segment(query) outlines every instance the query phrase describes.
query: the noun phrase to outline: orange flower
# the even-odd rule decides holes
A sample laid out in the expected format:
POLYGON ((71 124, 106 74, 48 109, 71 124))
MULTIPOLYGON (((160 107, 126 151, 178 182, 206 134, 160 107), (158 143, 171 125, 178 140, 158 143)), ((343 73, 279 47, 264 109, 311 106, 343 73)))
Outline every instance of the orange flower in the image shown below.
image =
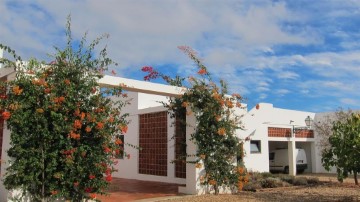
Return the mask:
POLYGON ((119 127, 121 131, 122 134, 127 133, 128 127, 127 125, 123 124, 121 125, 119 125, 119 127))
POLYGON ((81 121, 79 120, 75 120, 74 124, 73 125, 75 129, 81 129, 82 125, 81 121))
POLYGON ((220 121, 222 117, 220 116, 222 115, 218 115, 214 118, 216 118, 216 121, 220 121))
POLYGON ((123 144, 122 140, 117 138, 115 141, 115 145, 116 144, 118 145, 123 144))
POLYGON ((110 116, 108 120, 109 123, 113 123, 114 121, 114 117, 112 116, 110 116))
POLYGON ((207 73, 205 69, 200 69, 197 73, 201 75, 203 75, 207 73))
POLYGON ((90 180, 94 179, 96 176, 92 174, 90 174, 89 177, 90 180))
POLYGON ((54 190, 50 191, 51 195, 55 195, 59 192, 57 190, 54 190))
POLYGON ((45 88, 44 91, 44 93, 49 94, 51 91, 51 89, 49 88, 45 88))
POLYGON ((239 102, 237 102, 236 105, 236 107, 241 107, 241 103, 239 102))
POLYGON ((35 112, 40 113, 44 113, 44 110, 41 108, 39 108, 35 110, 37 111, 35 112))
POLYGON ((3 111, 5 112, 2 112, 2 116, 4 120, 8 120, 10 118, 11 114, 11 113, 7 111, 3 111))
POLYGON ((65 101, 65 97, 61 96, 60 98, 59 96, 59 102, 64 102, 65 101))
POLYGON ((200 157, 201 159, 205 159, 206 155, 205 154, 201 154, 200 157))
POLYGON ((188 102, 183 102, 181 106, 186 108, 189 104, 188 102))
POLYGON ((57 103, 61 103, 65 101, 65 97, 61 96, 62 97, 54 98, 54 102, 57 103))
POLYGON ((89 196, 91 199, 95 199, 96 198, 96 194, 94 193, 90 193, 89 196))
POLYGON ((105 124, 101 122, 97 122, 96 129, 101 130, 99 129, 103 129, 104 125, 105 124))
POLYGON ((86 114, 83 112, 82 111, 80 116, 81 120, 83 120, 85 118, 86 114))
POLYGON ((89 133, 90 133, 92 129, 90 128, 92 127, 87 126, 85 129, 86 132, 89 133))
POLYGON ((21 88, 18 86, 14 86, 12 89, 13 93, 16 95, 20 95, 22 93, 23 89, 19 89, 21 88))
POLYGON ((80 114, 80 110, 77 108, 74 112, 75 117, 76 116, 79 116, 80 114))
POLYGON ((69 135, 68 135, 70 138, 79 140, 80 138, 80 134, 77 134, 72 131, 71 131, 69 135))
POLYGON ((217 184, 215 180, 210 180, 209 183, 210 185, 214 185, 217 184))
POLYGON ((202 166, 202 164, 200 163, 196 163, 195 166, 197 168, 201 168, 202 166))
POLYGON ((233 108, 233 104, 231 100, 226 100, 226 104, 228 108, 233 108))
POLYGON ((70 85, 70 80, 69 79, 65 79, 64 82, 66 85, 70 85))
POLYGON ((219 128, 217 132, 219 135, 225 135, 226 131, 225 128, 219 128))

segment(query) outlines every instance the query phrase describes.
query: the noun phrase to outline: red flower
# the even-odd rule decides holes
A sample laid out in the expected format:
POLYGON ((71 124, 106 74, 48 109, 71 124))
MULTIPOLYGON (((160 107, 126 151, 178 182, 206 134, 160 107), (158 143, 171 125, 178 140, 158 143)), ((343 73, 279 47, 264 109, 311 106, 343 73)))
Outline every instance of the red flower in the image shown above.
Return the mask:
POLYGON ((7 111, 3 111, 5 112, 2 112, 2 116, 4 120, 8 120, 10 118, 11 114, 11 113, 7 111))
POLYGON ((111 168, 107 168, 105 172, 106 175, 110 175, 111 173, 111 168))
POLYGON ((91 187, 87 187, 83 190, 87 193, 89 193, 93 190, 92 189, 91 187))
POLYGON ((109 147, 105 146, 104 148, 104 152, 107 153, 111 152, 111 149, 109 147))
POLYGON ((95 178, 96 176, 92 174, 90 174, 89 176, 89 180, 90 178, 91 180, 95 178))
POLYGON ((79 185, 79 181, 78 183, 77 181, 72 184, 76 187, 79 185))
POLYGON ((69 79, 65 79, 65 81, 64 81, 66 85, 70 85, 70 80, 69 79))
POLYGON ((207 73, 205 69, 200 69, 198 72, 198 74, 203 75, 207 73))
POLYGON ((105 181, 111 182, 112 180, 112 176, 111 175, 107 175, 105 179, 107 180, 105 181))
POLYGON ((151 80, 149 79, 154 79, 158 77, 159 75, 160 74, 156 71, 152 69, 154 68, 148 66, 144 66, 141 70, 144 72, 148 72, 148 75, 146 76, 144 76, 144 80, 147 81, 151 80))

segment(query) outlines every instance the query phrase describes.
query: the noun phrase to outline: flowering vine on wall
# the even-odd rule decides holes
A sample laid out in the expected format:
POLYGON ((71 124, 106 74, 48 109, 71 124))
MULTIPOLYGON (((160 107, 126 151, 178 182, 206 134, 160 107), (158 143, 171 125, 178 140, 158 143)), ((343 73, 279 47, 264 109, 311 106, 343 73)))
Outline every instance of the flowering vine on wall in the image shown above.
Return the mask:
POLYGON ((148 66, 142 68, 142 71, 148 73, 143 79, 148 80, 155 79, 159 77, 163 79, 171 85, 182 87, 186 87, 186 89, 181 97, 171 98, 168 103, 163 103, 175 117, 182 119, 184 123, 187 115, 193 114, 196 118, 196 131, 191 135, 191 139, 197 146, 196 154, 186 154, 196 156, 196 161, 187 163, 194 163, 196 168, 205 168, 205 173, 200 178, 201 183, 205 185, 210 185, 215 189, 215 194, 219 194, 219 188, 224 185, 233 186, 238 186, 239 175, 243 175, 244 172, 239 172, 235 162, 237 156, 243 157, 241 140, 236 137, 235 130, 241 128, 240 116, 236 115, 236 108, 241 108, 241 101, 244 99, 238 94, 227 95, 227 84, 222 80, 219 81, 219 86, 213 81, 211 76, 206 67, 200 60, 192 49, 186 46, 182 46, 178 48, 189 56, 197 66, 197 70, 196 74, 183 78, 179 76, 172 78, 159 72, 148 66))

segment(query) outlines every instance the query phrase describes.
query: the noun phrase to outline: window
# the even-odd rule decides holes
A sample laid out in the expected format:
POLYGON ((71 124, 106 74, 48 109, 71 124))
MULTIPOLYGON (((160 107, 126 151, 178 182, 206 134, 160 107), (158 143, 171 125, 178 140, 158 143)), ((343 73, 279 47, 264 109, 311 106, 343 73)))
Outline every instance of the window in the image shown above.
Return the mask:
POLYGON ((250 143, 250 153, 261 153, 261 141, 259 140, 251 140, 250 143))
POLYGON ((118 135, 117 138, 121 140, 122 143, 117 146, 119 147, 116 151, 116 153, 115 158, 120 159, 124 159, 124 135, 118 135))

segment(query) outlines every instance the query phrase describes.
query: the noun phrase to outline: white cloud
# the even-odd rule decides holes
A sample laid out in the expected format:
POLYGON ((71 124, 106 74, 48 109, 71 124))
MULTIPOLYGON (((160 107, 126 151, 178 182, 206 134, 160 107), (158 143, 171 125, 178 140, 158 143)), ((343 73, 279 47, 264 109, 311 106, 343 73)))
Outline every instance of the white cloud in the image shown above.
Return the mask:
POLYGON ((294 79, 299 78, 299 75, 297 73, 288 71, 281 71, 283 72, 279 72, 277 76, 279 77, 277 78, 284 79, 294 79))
POLYGON ((343 98, 339 101, 341 101, 341 103, 349 105, 360 106, 359 102, 360 101, 355 99, 349 98, 343 98))
POLYGON ((283 96, 291 92, 290 90, 286 89, 279 89, 275 91, 278 96, 283 96))
POLYGON ((356 1, 317 1, 303 7, 291 6, 296 1, 249 1, 243 0, 219 1, 215 0, 203 1, 182 0, 176 1, 156 0, 152 1, 140 0, 107 0, 103 1, 91 0, 74 1, 68 0, 58 1, 36 0, 30 2, 24 1, 7 1, 0 3, 0 42, 11 46, 27 59, 32 55, 46 59, 46 53, 53 52, 52 45, 64 44, 64 27, 67 15, 71 12, 74 38, 79 39, 85 31, 89 31, 89 38, 93 39, 103 33, 110 33, 110 39, 105 42, 111 57, 120 64, 118 75, 130 76, 143 65, 164 65, 172 72, 191 74, 195 71, 193 64, 184 54, 177 50, 177 45, 188 45, 198 50, 199 54, 215 77, 221 78, 228 82, 230 90, 246 95, 255 95, 262 99, 267 99, 271 89, 277 89, 278 96, 285 96, 295 90, 308 97, 334 96, 360 101, 358 89, 360 85, 360 34, 341 28, 342 18, 346 18, 346 22, 353 22, 347 18, 359 16, 360 4, 356 1), (328 40, 329 36, 339 39, 338 47, 332 47, 328 40), (284 45, 290 45, 289 52, 286 48, 278 49, 284 45), (10 8, 9 4, 18 4, 10 8), (340 51, 336 48, 347 48, 340 51), (317 49, 312 53, 311 48, 317 49), (296 48, 290 47, 296 44, 296 48))

